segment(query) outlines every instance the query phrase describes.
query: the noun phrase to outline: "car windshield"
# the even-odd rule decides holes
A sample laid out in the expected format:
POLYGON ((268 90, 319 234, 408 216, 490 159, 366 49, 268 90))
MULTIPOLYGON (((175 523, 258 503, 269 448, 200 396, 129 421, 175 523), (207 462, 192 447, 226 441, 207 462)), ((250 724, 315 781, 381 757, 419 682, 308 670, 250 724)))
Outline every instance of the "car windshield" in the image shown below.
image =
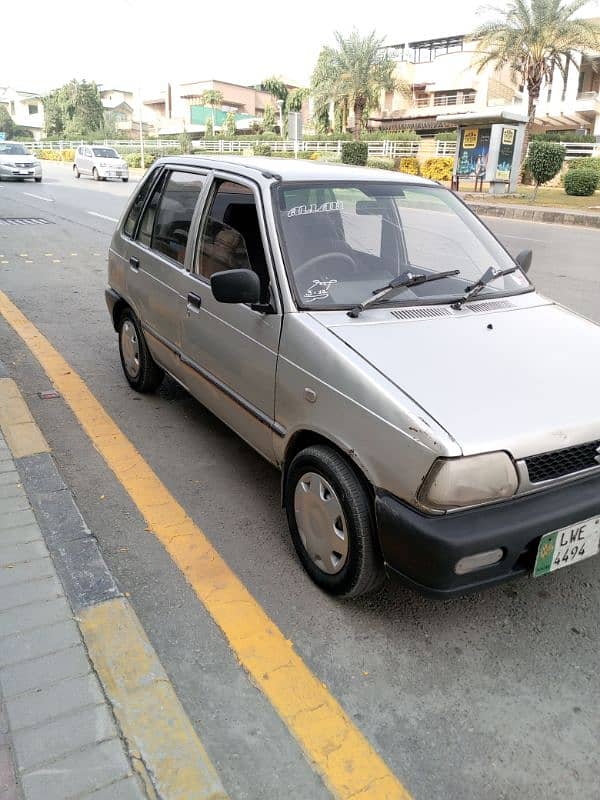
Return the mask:
POLYGON ((119 158, 118 153, 113 148, 99 147, 94 147, 93 152, 94 156, 103 158, 114 159, 119 158))
POLYGON ((28 155, 29 153, 23 145, 16 143, 4 142, 0 142, 0 155, 28 155))
MULTIPOLYGON (((349 183, 321 183, 285 184, 278 187, 278 213, 286 266, 300 307, 316 309, 348 308, 360 303, 374 292, 408 270, 413 273, 427 276, 450 270, 458 270, 460 274, 416 285, 392 293, 381 302, 397 304, 450 301, 460 296, 491 267, 498 270, 514 267, 514 261, 478 219, 449 191, 442 187, 386 182, 365 181, 349 183)), ((532 286, 522 272, 517 272, 494 280, 481 291, 480 296, 520 292, 532 286)))

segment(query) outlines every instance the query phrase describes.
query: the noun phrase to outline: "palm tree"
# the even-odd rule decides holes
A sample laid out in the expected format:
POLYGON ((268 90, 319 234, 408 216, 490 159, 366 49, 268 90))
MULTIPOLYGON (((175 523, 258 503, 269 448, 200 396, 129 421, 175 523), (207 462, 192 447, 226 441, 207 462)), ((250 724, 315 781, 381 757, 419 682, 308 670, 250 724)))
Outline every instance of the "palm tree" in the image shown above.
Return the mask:
POLYGON ((523 150, 525 156, 543 81, 550 83, 555 69, 559 70, 564 79, 570 63, 576 66, 575 53, 579 51, 600 49, 600 25, 593 20, 574 17, 587 4, 589 0, 512 0, 505 8, 489 8, 496 14, 495 18, 479 26, 470 36, 478 42, 476 59, 479 72, 489 64, 495 64, 497 68, 510 67, 514 76, 519 78, 528 90, 528 119, 523 150))
POLYGON ((382 89, 390 91, 400 87, 394 76, 395 62, 383 47, 383 39, 379 39, 374 31, 363 38, 355 29, 351 35, 345 38, 338 32, 334 33, 338 47, 323 46, 312 76, 311 89, 317 114, 332 101, 338 108, 346 106, 354 110, 354 137, 359 140, 364 123, 365 112, 377 105, 379 95, 382 89))
POLYGON ((200 97, 200 100, 203 105, 211 107, 212 113, 212 124, 214 130, 215 120, 215 108, 222 105, 223 101, 223 95, 219 90, 210 89, 203 92, 200 97))

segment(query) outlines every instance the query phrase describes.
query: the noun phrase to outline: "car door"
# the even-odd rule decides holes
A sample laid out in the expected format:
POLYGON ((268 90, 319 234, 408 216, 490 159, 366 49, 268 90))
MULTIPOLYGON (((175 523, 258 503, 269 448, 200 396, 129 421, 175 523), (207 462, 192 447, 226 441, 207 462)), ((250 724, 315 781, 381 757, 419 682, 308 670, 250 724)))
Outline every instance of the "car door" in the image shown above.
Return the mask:
MULTIPOLYGON (((206 180, 205 173, 193 169, 165 167, 156 178, 148 192, 144 207, 127 248, 128 270, 127 289, 142 326, 150 350, 155 359, 177 378, 181 370, 180 354, 182 321, 186 305, 184 301, 188 240, 192 219, 206 180)), ((123 232, 128 231, 128 219, 123 232)), ((134 213, 135 204, 130 213, 134 213)))
POLYGON ((92 170, 92 151, 90 147, 83 147, 82 167, 80 167, 80 172, 87 174, 91 174, 92 170))
POLYGON ((186 311, 183 321, 182 354, 186 383, 200 400, 267 458, 274 460, 273 438, 281 429, 274 420, 275 377, 282 316, 265 230, 259 192, 254 184, 241 178, 232 179, 217 173, 212 181, 199 227, 198 239, 191 271, 184 278, 186 311), (224 304, 216 301, 210 287, 210 276, 218 271, 249 266, 258 274, 261 284, 261 307, 254 308, 246 304, 224 304))

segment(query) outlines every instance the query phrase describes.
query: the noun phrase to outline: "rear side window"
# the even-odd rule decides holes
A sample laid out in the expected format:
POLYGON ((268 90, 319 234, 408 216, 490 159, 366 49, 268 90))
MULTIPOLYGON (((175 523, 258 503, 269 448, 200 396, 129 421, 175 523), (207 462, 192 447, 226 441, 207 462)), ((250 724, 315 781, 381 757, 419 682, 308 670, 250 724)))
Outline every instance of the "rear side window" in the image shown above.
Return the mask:
POLYGON ((204 180, 203 176, 191 173, 173 171, 168 175, 154 220, 151 248, 182 264, 184 263, 192 217, 201 192, 204 180))
POLYGON ((154 182, 150 176, 149 180, 145 181, 135 198, 134 202, 130 210, 124 225, 124 234, 129 237, 133 238, 136 226, 147 197, 154 182))

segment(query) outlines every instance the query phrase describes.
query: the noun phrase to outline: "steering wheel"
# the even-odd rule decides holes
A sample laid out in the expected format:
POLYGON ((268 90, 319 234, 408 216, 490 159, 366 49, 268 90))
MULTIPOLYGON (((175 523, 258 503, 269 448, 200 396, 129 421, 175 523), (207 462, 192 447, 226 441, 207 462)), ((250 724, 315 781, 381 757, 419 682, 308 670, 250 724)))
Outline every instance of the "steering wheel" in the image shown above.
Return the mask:
POLYGON ((327 261, 337 260, 351 266, 353 273, 357 273, 359 268, 353 258, 348 254, 337 252, 329 252, 327 253, 323 253, 313 257, 296 268, 294 272, 294 276, 296 280, 303 278, 307 272, 322 262, 327 261))

